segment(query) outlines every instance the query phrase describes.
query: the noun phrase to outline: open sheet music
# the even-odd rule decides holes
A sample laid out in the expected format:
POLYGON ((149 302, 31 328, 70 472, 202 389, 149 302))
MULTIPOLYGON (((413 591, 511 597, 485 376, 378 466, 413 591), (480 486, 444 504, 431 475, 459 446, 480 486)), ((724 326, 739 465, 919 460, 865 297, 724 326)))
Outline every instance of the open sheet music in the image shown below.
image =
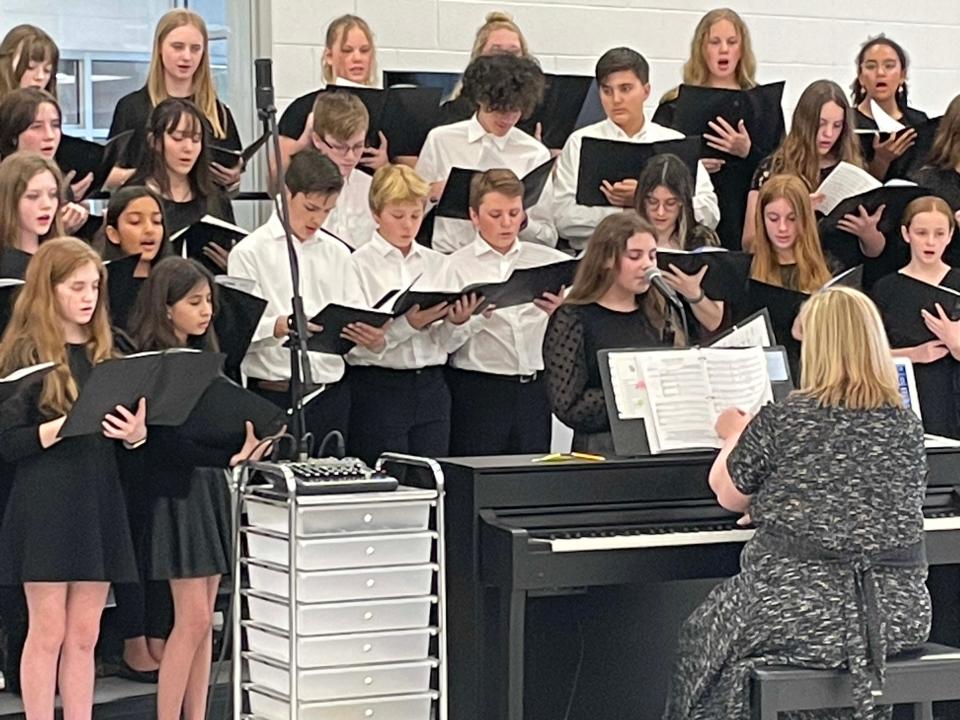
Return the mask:
POLYGON ((612 352, 608 357, 617 411, 621 419, 643 419, 651 453, 707 447, 719 448, 722 443, 714 428, 718 416, 727 408, 734 407, 753 414, 773 399, 764 351, 760 346, 740 349, 695 348, 671 350, 612 352))
POLYGON ((866 171, 850 163, 840 162, 815 191, 814 195, 823 195, 824 197, 817 209, 828 216, 838 204, 847 198, 859 195, 882 186, 883 184, 866 171))

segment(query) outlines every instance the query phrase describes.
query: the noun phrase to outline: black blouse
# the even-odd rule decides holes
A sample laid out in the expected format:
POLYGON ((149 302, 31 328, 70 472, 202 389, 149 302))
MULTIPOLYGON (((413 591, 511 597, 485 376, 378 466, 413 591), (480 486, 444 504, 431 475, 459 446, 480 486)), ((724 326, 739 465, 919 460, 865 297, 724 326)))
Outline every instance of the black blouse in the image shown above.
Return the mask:
POLYGON ((660 332, 651 325, 642 309, 626 312, 610 310, 596 303, 585 305, 564 304, 551 316, 544 339, 543 354, 547 387, 552 409, 559 419, 577 432, 594 433, 609 430, 609 422, 602 388, 597 354, 599 350, 613 348, 654 347, 663 345, 660 332))
MULTIPOLYGON (((757 167, 750 184, 749 190, 754 191, 759 191, 763 185, 772 175, 772 167, 773 153, 767 157, 763 159, 757 167)), ((838 163, 835 163, 829 166, 821 168, 819 172, 818 185, 831 173, 838 163)))
MULTIPOLYGON (((895 178, 908 179, 910 167, 916 167, 916 151, 915 146, 898 158, 892 161, 885 176, 884 181, 895 178)), ((925 112, 908 107, 902 110, 902 117, 899 121, 907 127, 913 127, 925 122, 929 119, 925 112)), ((866 115, 857 108, 855 112, 855 122, 857 130, 877 130, 878 126, 874 119, 866 115)), ((867 163, 872 161, 875 154, 873 146, 875 135, 871 134, 861 134, 860 139, 862 152, 867 163)))

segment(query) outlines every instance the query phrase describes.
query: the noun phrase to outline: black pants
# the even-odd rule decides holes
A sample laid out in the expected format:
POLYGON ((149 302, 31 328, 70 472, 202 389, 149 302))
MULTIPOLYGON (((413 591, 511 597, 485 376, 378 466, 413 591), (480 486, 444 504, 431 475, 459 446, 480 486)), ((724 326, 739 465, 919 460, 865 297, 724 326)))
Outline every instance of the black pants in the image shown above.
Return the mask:
POLYGON ((551 413, 543 376, 539 375, 530 382, 522 382, 516 377, 460 370, 449 368, 447 376, 451 397, 451 432, 450 453, 455 456, 546 453, 550 447, 551 413))
POLYGON ((415 370, 397 370, 384 368, 355 366, 351 370, 351 407, 349 452, 372 466, 378 456, 385 450, 434 458, 446 456, 449 451, 450 423, 450 394, 445 381, 443 368, 438 366, 415 370))
MULTIPOLYGON (((323 391, 304 406, 306 430, 314 435, 313 456, 317 456, 321 449, 320 445, 328 433, 334 430, 339 430, 347 441, 350 412, 350 388, 348 379, 346 375, 340 381, 327 385, 323 391)), ((289 393, 262 389, 256 380, 251 378, 248 382, 249 389, 280 407, 289 410, 291 405, 289 393)), ((328 445, 324 454, 328 455, 332 453, 333 445, 328 445)))

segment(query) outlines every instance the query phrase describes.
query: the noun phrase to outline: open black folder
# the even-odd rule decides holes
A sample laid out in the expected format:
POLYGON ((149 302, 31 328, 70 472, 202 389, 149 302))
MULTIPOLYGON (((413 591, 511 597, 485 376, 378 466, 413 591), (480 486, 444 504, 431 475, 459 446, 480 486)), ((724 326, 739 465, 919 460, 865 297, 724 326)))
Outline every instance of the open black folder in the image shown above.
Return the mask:
POLYGON ((62 136, 56 155, 55 160, 63 173, 75 172, 73 183, 79 182, 89 173, 93 173, 93 179, 84 196, 75 198, 74 201, 79 201, 101 189, 111 170, 119 161, 134 133, 133 129, 119 134, 108 140, 103 144, 93 141, 66 135, 62 136))
MULTIPOLYGON (((481 171, 455 167, 451 170, 437 205, 432 211, 436 216, 457 219, 469 220, 469 199, 471 180, 481 171)), ((521 179, 524 185, 523 208, 528 210, 539 202, 556 158, 551 158, 529 172, 521 179)))
POLYGON ((269 133, 264 133, 259 137, 246 147, 239 150, 233 149, 211 142, 209 146, 209 157, 211 162, 215 162, 227 168, 235 168, 241 161, 246 164, 259 150, 267 141, 270 137, 269 133))
POLYGON ((101 433, 104 416, 114 412, 117 405, 134 410, 140 398, 147 398, 147 425, 178 426, 186 420, 200 396, 220 373, 224 358, 222 354, 179 349, 160 352, 141 353, 103 362, 94 366, 60 432, 61 438, 101 433))
MULTIPOLYGON (((891 162, 885 179, 897 178, 902 179, 909 179, 927 163, 931 155, 934 142, 942 117, 935 117, 911 127, 917 132, 914 143, 905 153, 891 162)), ((855 131, 859 138, 864 157, 871 158, 874 154, 874 141, 886 142, 893 135, 901 135, 912 128, 906 127, 894 133, 884 132, 875 129, 861 128, 855 131)))
POLYGON ((529 118, 523 120, 517 125, 521 129, 534 136, 537 124, 541 125, 541 141, 548 149, 561 149, 576 127, 576 123, 594 79, 588 76, 545 74, 545 84, 544 97, 529 118))
POLYGON ((202 249, 207 245, 213 243, 228 251, 232 250, 234 245, 249 234, 247 230, 228 222, 219 219, 210 215, 205 215, 189 226, 174 233, 170 236, 176 254, 197 260, 216 275, 225 272, 205 256, 202 249))
POLYGON ((610 206, 609 202, 601 191, 602 181, 614 183, 627 179, 637 179, 646 165, 654 156, 669 153, 676 155, 685 163, 695 179, 697 175, 699 158, 702 153, 703 138, 697 136, 651 143, 634 143, 594 138, 583 138, 580 155, 576 200, 577 204, 587 206, 610 206))
POLYGON ((217 312, 213 321, 220 349, 225 354, 224 371, 228 376, 235 379, 240 377, 240 366, 267 305, 267 301, 253 294, 253 282, 245 278, 236 278, 220 274, 215 280, 217 287, 217 312))
POLYGON ((298 138, 302 133, 317 96, 322 92, 347 92, 357 96, 367 109, 370 119, 366 141, 367 146, 379 147, 379 131, 387 137, 390 156, 407 155, 419 155, 428 132, 439 123, 440 115, 439 109, 442 89, 432 87, 392 87, 385 90, 347 86, 328 86, 327 88, 309 93, 294 100, 283 113, 278 124, 279 132, 284 136, 298 138))
POLYGON ((734 302, 742 298, 742 290, 749 276, 753 257, 748 253, 720 250, 681 251, 659 248, 657 252, 657 265, 662 270, 667 270, 671 264, 685 274, 694 275, 700 271, 703 266, 707 265, 708 269, 703 278, 702 287, 708 297, 715 300, 727 300, 734 302))
POLYGON ((253 422, 256 436, 262 439, 279 431, 286 422, 286 411, 273 403, 241 387, 234 382, 223 377, 216 377, 202 394, 179 429, 180 434, 203 446, 235 451, 240 449, 245 439, 245 421, 253 422))
POLYGON ((17 370, 0 379, 0 402, 3 402, 18 393, 21 389, 41 381, 56 365, 52 362, 45 362, 17 370))
MULTIPOLYGON (((321 311, 311 318, 309 322, 322 327, 321 331, 308 335, 307 346, 309 350, 323 353, 343 355, 347 353, 354 347, 355 343, 340 336, 344 328, 350 323, 363 323, 377 327, 381 327, 393 318, 393 314, 374 310, 351 307, 334 303, 325 306, 321 311)), ((290 345, 288 340, 285 346, 290 345)))
POLYGON ((24 283, 23 280, 15 278, 0 278, 0 337, 5 330, 12 316, 13 307, 16 297, 24 283))
MULTIPOLYGON (((687 135, 715 134, 707 124, 720 116, 735 128, 743 120, 753 144, 764 151, 771 152, 779 145, 784 131, 784 121, 781 103, 785 83, 781 81, 744 90, 721 89, 687 85, 680 85, 671 127, 687 135)), ((703 150, 705 157, 725 157, 726 153, 709 147, 705 144, 703 150)))

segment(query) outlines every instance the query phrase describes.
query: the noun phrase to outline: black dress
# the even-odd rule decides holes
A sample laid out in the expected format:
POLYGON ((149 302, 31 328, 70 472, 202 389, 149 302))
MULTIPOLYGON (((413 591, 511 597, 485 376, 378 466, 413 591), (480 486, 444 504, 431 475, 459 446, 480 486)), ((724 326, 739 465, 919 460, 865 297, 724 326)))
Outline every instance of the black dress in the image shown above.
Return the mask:
MULTIPOLYGON (((111 138, 128 130, 135 131, 118 163, 120 167, 131 168, 138 167, 145 145, 146 125, 153 108, 147 87, 145 86, 120 99, 115 109, 108 136, 111 138)), ((242 144, 236 123, 228 106, 217 100, 218 116, 225 133, 225 138, 210 138, 209 140, 222 147, 233 150, 242 150, 242 144)))
POLYGON ((580 450, 611 450, 600 446, 609 442, 609 422, 601 381, 597 353, 603 349, 655 347, 664 345, 661 335, 650 323, 642 309, 626 312, 611 310, 597 303, 584 305, 563 304, 550 318, 544 338, 543 355, 548 394, 553 412, 564 423, 574 430, 574 448, 580 450), (594 436, 605 434, 607 439, 594 436))
MULTIPOLYGON (((882 180, 885 181, 896 178, 903 179, 909 179, 910 169, 923 162, 916 157, 916 151, 915 146, 908 150, 901 156, 892 161, 885 176, 882 180)), ((900 121, 905 127, 914 127, 930 119, 923 111, 908 107, 902 110, 902 117, 900 121)), ((857 130, 877 130, 878 126, 875 120, 869 117, 856 108, 855 113, 855 122, 857 130)), ((872 162, 875 154, 873 146, 873 141, 876 136, 872 134, 860 135, 861 146, 866 163, 872 162)))
MULTIPOLYGON (((882 278, 873 287, 872 296, 881 314, 891 347, 896 348, 914 347, 937 338, 926 328, 920 314, 921 309, 935 310, 930 301, 930 285, 898 272, 882 278)), ((960 439, 960 425, 957 396, 960 365, 950 354, 933 363, 917 363, 913 364, 924 427, 929 433, 960 439)), ((950 269, 939 283, 943 286, 960 292, 960 270, 950 269)), ((943 308, 949 313, 951 308, 943 308)))
MULTIPOLYGON (((40 447, 38 426, 51 418, 43 416, 38 408, 41 383, 33 383, 0 407, 0 456, 14 467, 13 485, 0 530, 0 584, 13 585, 34 581, 60 582, 81 581, 131 582, 137 580, 137 568, 119 476, 117 452, 126 452, 118 443, 99 434, 65 439, 46 449, 40 447)), ((71 344, 68 348, 69 365, 75 381, 82 387, 92 368, 85 347, 71 344)))

